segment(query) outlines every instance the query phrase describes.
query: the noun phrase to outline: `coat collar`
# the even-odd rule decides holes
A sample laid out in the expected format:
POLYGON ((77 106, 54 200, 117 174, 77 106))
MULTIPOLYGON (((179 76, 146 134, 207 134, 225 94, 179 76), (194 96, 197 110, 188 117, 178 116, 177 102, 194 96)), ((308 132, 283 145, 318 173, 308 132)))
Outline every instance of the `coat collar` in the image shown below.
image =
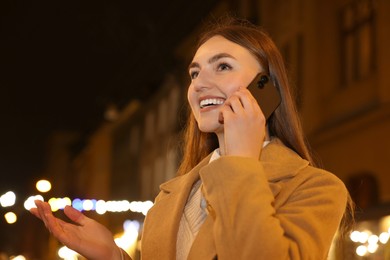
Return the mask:
POLYGON ((149 211, 145 220, 149 224, 144 226, 142 244, 148 245, 141 250, 143 259, 156 259, 167 260, 176 258, 176 242, 180 219, 192 186, 199 178, 199 170, 208 163, 210 156, 208 156, 199 164, 188 173, 182 176, 177 177, 161 185, 160 186, 161 191, 159 195, 156 199, 156 203, 149 211), (168 218, 164 216, 170 216, 168 218))
MULTIPOLYGON (((278 138, 273 138, 269 144, 263 148, 260 158, 264 168, 265 173, 269 182, 276 182, 282 179, 295 176, 298 172, 309 164, 308 161, 303 159, 293 151, 285 146, 278 138)), ((199 178, 199 170, 203 167, 208 164, 212 154, 210 154, 188 173, 182 176, 177 177, 159 186, 161 190, 169 193, 177 189, 182 190, 185 186, 185 189, 191 189, 192 184, 199 178)))
POLYGON ((168 193, 173 191, 177 189, 182 190, 183 188, 187 189, 188 184, 190 184, 189 189, 191 189, 193 183, 198 179, 199 179, 199 172, 201 168, 208 164, 212 155, 212 153, 205 158, 195 167, 189 172, 187 174, 173 178, 173 179, 160 185, 160 190, 163 191, 168 192, 168 193))
POLYGON ((263 148, 260 158, 264 168, 265 173, 269 182, 276 182, 282 179, 289 178, 294 176, 302 169, 308 166, 309 162, 303 159, 295 152, 287 147, 277 138, 273 138, 270 143, 270 144, 263 148))

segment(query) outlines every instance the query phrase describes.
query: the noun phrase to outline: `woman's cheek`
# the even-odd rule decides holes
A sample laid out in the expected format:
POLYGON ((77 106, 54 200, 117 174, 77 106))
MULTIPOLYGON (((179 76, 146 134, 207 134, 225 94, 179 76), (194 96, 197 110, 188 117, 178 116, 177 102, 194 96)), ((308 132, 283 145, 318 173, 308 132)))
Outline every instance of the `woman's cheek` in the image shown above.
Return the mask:
POLYGON ((240 89, 243 85, 241 81, 236 81, 238 82, 232 81, 226 83, 225 92, 227 98, 228 98, 240 89))

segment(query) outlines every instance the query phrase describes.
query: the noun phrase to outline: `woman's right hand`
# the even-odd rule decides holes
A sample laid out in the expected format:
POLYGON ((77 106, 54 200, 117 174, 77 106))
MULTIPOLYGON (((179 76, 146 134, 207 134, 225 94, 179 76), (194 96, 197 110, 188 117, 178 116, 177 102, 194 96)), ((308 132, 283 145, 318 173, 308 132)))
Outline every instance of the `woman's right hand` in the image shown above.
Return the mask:
MULTIPOLYGON (((88 259, 93 260, 102 260, 113 259, 111 260, 121 259, 121 252, 115 243, 111 232, 105 227, 99 223, 87 217, 77 210, 69 206, 64 207, 64 213, 73 223, 66 222, 53 216, 49 203, 37 200, 35 203, 37 207, 30 210, 31 213, 43 221, 46 227, 54 237, 66 246, 82 255, 88 259)), ((127 255, 125 259, 129 259, 127 255)))
POLYGON ((250 157, 258 160, 260 155, 263 144, 266 134, 266 120, 263 113, 256 100, 247 88, 240 88, 227 99, 221 111, 224 121, 224 143, 223 145, 224 149, 223 154, 230 155, 250 157))

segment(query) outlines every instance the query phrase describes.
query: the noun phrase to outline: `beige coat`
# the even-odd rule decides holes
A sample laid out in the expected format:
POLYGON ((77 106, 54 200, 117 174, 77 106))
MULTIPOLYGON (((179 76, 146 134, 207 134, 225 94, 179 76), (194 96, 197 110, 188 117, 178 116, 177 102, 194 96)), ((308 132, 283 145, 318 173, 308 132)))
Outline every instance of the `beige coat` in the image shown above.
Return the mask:
POLYGON ((161 185, 161 191, 146 218, 143 233, 141 254, 143 260, 165 259, 170 260, 175 259, 177 232, 184 207, 193 183, 200 177, 203 183, 203 193, 208 204, 207 208, 209 213, 192 246, 188 259, 202 260, 207 259, 264 259, 268 260, 289 259, 326 259, 330 245, 346 207, 347 191, 343 183, 334 175, 323 170, 309 166, 308 162, 283 145, 279 140, 275 139, 262 150, 260 161, 244 157, 224 156, 210 163, 210 156, 206 158, 187 174, 173 179, 161 185))

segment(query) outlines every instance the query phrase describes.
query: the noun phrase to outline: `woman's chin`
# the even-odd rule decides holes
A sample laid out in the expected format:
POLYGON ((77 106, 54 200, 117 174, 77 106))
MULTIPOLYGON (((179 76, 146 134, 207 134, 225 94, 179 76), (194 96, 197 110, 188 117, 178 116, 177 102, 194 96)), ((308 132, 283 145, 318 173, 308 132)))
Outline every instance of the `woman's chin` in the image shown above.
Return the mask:
POLYGON ((214 125, 210 126, 212 125, 203 126, 205 125, 199 125, 199 129, 201 132, 208 133, 216 133, 223 132, 223 125, 222 125, 218 123, 219 124, 214 125))

